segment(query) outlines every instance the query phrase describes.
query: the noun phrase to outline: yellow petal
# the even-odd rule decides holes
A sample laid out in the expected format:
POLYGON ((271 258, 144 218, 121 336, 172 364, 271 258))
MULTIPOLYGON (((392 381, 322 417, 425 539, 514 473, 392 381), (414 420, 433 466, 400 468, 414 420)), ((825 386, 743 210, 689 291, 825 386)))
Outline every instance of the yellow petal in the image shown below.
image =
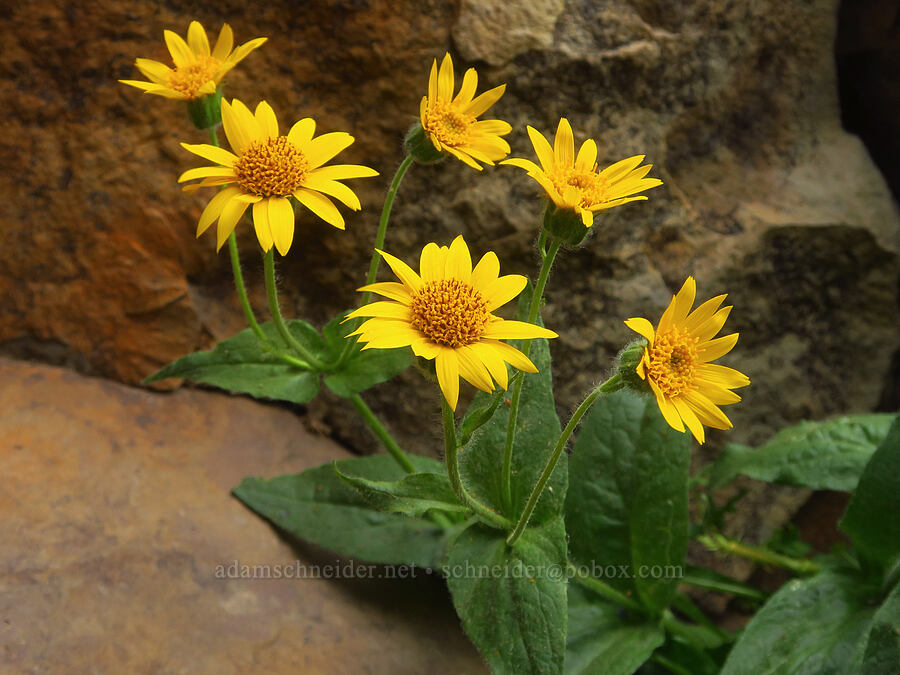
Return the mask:
POLYGON ((437 99, 450 101, 448 100, 452 99, 454 86, 454 76, 452 60, 448 52, 442 61, 438 75, 437 90, 437 99))
POLYGON ((378 301, 367 304, 350 313, 346 318, 367 317, 374 317, 394 319, 410 322, 411 314, 410 308, 397 302, 387 301, 378 301))
POLYGON ((683 398, 695 413, 700 421, 704 424, 713 428, 725 430, 733 428, 733 425, 727 417, 712 401, 702 394, 697 391, 689 391, 684 394, 683 398))
POLYGON ((157 84, 167 85, 172 71, 169 67, 159 62, 150 59, 136 58, 135 65, 141 73, 153 82, 157 84))
POLYGON ((545 172, 551 170, 554 166, 554 151, 550 144, 544 136, 533 127, 528 126, 527 131, 534 148, 534 150, 545 172))
POLYGON ((721 330, 729 315, 733 307, 727 306, 720 309, 709 319, 700 324, 692 333, 697 338, 699 343, 702 343, 709 340, 721 330))
POLYGON ((223 189, 214 195, 201 214, 198 224, 196 235, 198 237, 209 228, 209 227, 220 215, 226 204, 233 198, 242 193, 241 190, 237 185, 223 189))
POLYGON ((164 38, 175 65, 180 68, 190 65, 194 59, 193 53, 187 43, 178 35, 170 30, 164 30, 164 38))
POLYGON ((249 205, 245 202, 237 199, 231 199, 223 208, 218 220, 217 233, 217 251, 221 248, 242 217, 249 205))
POLYGON ((443 348, 438 353, 435 359, 436 372, 440 388, 445 398, 451 409, 455 411, 458 402, 459 386, 459 364, 456 353, 451 348, 443 348))
POLYGON ((231 105, 227 101, 223 99, 221 103, 221 111, 223 127, 230 146, 238 155, 242 155, 250 144, 252 140, 250 133, 242 124, 237 114, 231 105))
POLYGON ((208 160, 227 167, 232 167, 237 158, 237 156, 225 149, 207 144, 193 144, 181 143, 182 147, 190 152, 208 160))
POLYGON ((400 283, 396 282, 379 282, 370 284, 356 290, 363 291, 373 292, 383 296, 403 303, 409 305, 411 301, 411 296, 407 287, 400 283))
POLYGON ((471 279, 471 284, 475 289, 480 291, 498 279, 499 273, 499 260, 497 256, 493 251, 488 251, 475 266, 472 272, 471 279))
POLYGON ((530 160, 518 158, 509 158, 511 159, 506 159, 500 162, 501 165, 511 165, 523 169, 530 174, 542 173, 541 168, 536 164, 530 160))
POLYGON ((300 188, 293 193, 294 197, 303 205, 326 222, 339 229, 345 229, 345 223, 343 218, 337 208, 329 198, 318 192, 300 188))
POLYGON ((575 160, 576 166, 581 169, 591 171, 596 163, 597 155, 597 149, 596 142, 592 139, 587 139, 582 145, 575 160))
POLYGON ((274 241, 269 219, 269 200, 265 199, 258 202, 253 205, 253 219, 254 227, 258 240, 263 251, 267 252, 272 248, 274 241))
POLYGON ((713 316, 727 296, 727 294, 722 294, 706 301, 693 310, 688 316, 683 324, 684 330, 692 334, 697 327, 713 316))
POLYGON ((428 90, 428 94, 427 98, 434 101, 437 97, 438 79, 438 68, 436 58, 433 62, 429 77, 428 90))
POLYGON ((255 113, 255 118, 261 129, 263 134, 273 140, 279 136, 277 118, 270 104, 265 101, 261 101, 257 106, 255 113))
POLYGON ((339 200, 343 204, 354 210, 360 210, 361 206, 359 199, 353 191, 347 186, 335 180, 328 180, 321 178, 321 176, 310 175, 303 181, 303 187, 312 190, 319 192, 339 200))
POLYGON ((695 377, 699 380, 704 380, 731 389, 746 386, 750 384, 750 379, 742 373, 732 368, 717 364, 706 363, 695 365, 695 377))
POLYGON ((477 388, 485 392, 489 393, 494 390, 494 385, 490 374, 485 366, 473 351, 465 347, 462 347, 455 350, 458 361, 460 375, 467 381, 477 388))
POLYGON ((539 326, 525 322, 510 320, 504 320, 500 319, 489 323, 482 334, 484 338, 503 339, 521 339, 546 338, 554 338, 559 336, 554 332, 539 326))
POLYGON ((233 168, 224 166, 217 166, 213 167, 200 167, 191 169, 186 171, 180 175, 177 182, 183 182, 199 178, 216 177, 236 179, 233 168))
POLYGON ((231 52, 233 45, 233 32, 229 24, 225 23, 221 29, 212 52, 213 57, 220 61, 224 61, 231 52))
POLYGON ((679 415, 692 434, 701 445, 705 440, 705 435, 703 427, 696 414, 681 397, 674 397, 670 401, 677 411, 679 415))
POLYGON ((558 125, 554 143, 554 157, 556 164, 565 167, 573 167, 575 158, 574 149, 574 138, 571 126, 566 118, 561 118, 558 125))
POLYGON ((232 63, 236 64, 243 60, 249 54, 267 41, 267 38, 256 38, 245 43, 237 48, 228 56, 228 60, 232 63))
POLYGON ((187 42, 189 47, 194 54, 202 56, 210 56, 210 48, 207 35, 201 24, 196 21, 192 21, 189 26, 187 34, 187 42))
POLYGON ((655 333, 651 323, 647 319, 638 317, 625 320, 625 325, 629 328, 643 337, 652 345, 655 338, 655 333))
POLYGON ((685 319, 694 301, 696 292, 696 284, 693 277, 689 276, 681 288, 673 298, 669 305, 664 312, 659 322, 657 330, 658 333, 666 332, 676 326, 681 326, 685 319))
POLYGON ((464 75, 462 84, 460 89, 453 101, 455 105, 466 105, 473 99, 477 86, 477 73, 474 68, 468 68, 464 75))
POLYGON ((300 148, 302 148, 312 140, 316 126, 315 120, 311 118, 303 118, 294 124, 288 133, 287 137, 289 141, 300 148))
POLYGON ((699 393, 704 395, 712 403, 716 405, 730 405, 738 402, 742 399, 739 395, 719 384, 696 378, 694 383, 699 393))
POLYGON ((263 140, 268 137, 264 133, 253 112, 241 101, 237 99, 233 99, 232 104, 232 111, 237 117, 241 126, 245 131, 251 141, 263 140))
POLYGON ((467 245, 462 236, 458 235, 451 244, 446 259, 446 263, 445 274, 447 278, 455 278, 467 284, 471 281, 472 266, 470 253, 467 245))
POLYGON ((269 223, 274 243, 279 253, 283 256, 287 255, 292 242, 295 225, 295 219, 293 207, 288 199, 283 197, 269 197, 268 213, 269 223))
POLYGON ((422 280, 406 263, 386 252, 376 249, 395 274, 406 287, 413 291, 418 291, 422 285, 422 280))
POLYGON ((498 101, 503 95, 507 86, 504 84, 487 91, 477 97, 462 110, 464 112, 473 116, 477 117, 484 113, 498 101))
POLYGON ((670 400, 665 397, 659 389, 653 379, 647 379, 655 395, 657 404, 664 418, 670 427, 680 432, 684 432, 685 428, 681 418, 678 413, 675 407, 670 400))
POLYGON ((505 275, 485 286, 477 287, 486 303, 486 309, 490 312, 497 308, 518 297, 527 284, 528 278, 522 275, 505 275))
POLYGON ((489 348, 500 358, 507 363, 516 368, 525 372, 532 373, 538 372, 538 370, 527 356, 512 346, 498 340, 486 339, 481 339, 477 344, 483 345, 484 347, 489 348))
POLYGON ((429 243, 423 249, 420 255, 419 270, 422 280, 425 283, 439 280, 444 278, 444 273, 446 265, 446 249, 442 250, 436 243, 429 243))
POLYGON ((326 163, 354 142, 354 137, 345 132, 330 132, 322 135, 312 140, 303 147, 304 156, 310 168, 316 168, 326 163))
POLYGON ((697 350, 698 362, 702 363, 712 361, 726 354, 732 350, 738 340, 739 334, 735 333, 703 343, 700 343, 697 350))
POLYGON ((501 355, 501 351, 496 349, 486 341, 478 341, 461 349, 473 351, 476 358, 482 362, 493 379, 505 391, 508 387, 508 371, 504 360, 501 355))
POLYGON ((606 179, 608 183, 614 182, 631 171, 643 161, 645 155, 639 155, 621 160, 605 168, 599 173, 599 177, 606 179))
POLYGON ((327 180, 344 180, 348 179, 379 176, 379 173, 373 169, 362 165, 344 164, 335 164, 314 169, 309 174, 310 177, 315 177, 327 180))

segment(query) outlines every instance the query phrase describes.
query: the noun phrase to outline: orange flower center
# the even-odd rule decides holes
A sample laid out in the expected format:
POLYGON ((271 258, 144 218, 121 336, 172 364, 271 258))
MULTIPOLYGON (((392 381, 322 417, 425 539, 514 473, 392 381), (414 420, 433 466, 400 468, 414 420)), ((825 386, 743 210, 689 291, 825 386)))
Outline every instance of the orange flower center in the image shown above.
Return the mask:
POLYGON ((422 127, 442 144, 452 147, 457 147, 469 141, 471 129, 476 121, 474 116, 461 111, 450 102, 437 100, 427 102, 425 113, 422 120, 422 127))
POLYGON ((468 284, 455 279, 426 282, 413 297, 410 306, 412 314, 412 327, 421 331, 435 343, 455 348, 461 347, 477 341, 481 336, 490 319, 485 300, 478 291, 468 284))
POLYGON ((569 187, 575 187, 578 201, 572 206, 580 206, 585 208, 608 201, 609 199, 607 182, 605 178, 600 178, 596 171, 596 164, 593 170, 587 170, 574 167, 557 167, 547 175, 560 195, 564 197, 569 187))
POLYGON ((252 141, 234 164, 234 172, 241 187, 248 193, 263 197, 279 196, 284 197, 291 194, 302 185, 308 175, 308 165, 302 152, 285 136, 252 141))
POLYGON ((697 360, 697 338, 673 328, 665 333, 657 334, 653 345, 648 349, 649 357, 648 375, 657 384, 663 394, 668 397, 676 397, 692 386, 695 378, 695 364, 697 360))
POLYGON ((221 60, 208 56, 199 56, 196 61, 186 66, 176 67, 170 72, 168 82, 169 88, 184 94, 189 98, 194 98, 199 88, 214 78, 222 64, 221 60))

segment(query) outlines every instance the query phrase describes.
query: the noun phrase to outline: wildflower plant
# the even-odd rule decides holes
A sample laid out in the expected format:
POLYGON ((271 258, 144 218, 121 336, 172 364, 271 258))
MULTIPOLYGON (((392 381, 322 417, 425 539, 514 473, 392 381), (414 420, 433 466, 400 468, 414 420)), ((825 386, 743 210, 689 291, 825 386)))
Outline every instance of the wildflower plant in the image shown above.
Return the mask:
POLYGON ((265 38, 231 51, 231 31, 226 25, 213 51, 195 21, 185 42, 167 30, 176 76, 139 60, 138 66, 154 83, 140 88, 165 95, 186 67, 201 71, 192 94, 217 107, 230 150, 219 147, 216 122, 207 126, 210 144, 182 143, 185 150, 214 164, 184 171, 185 191, 217 189, 200 215, 197 236, 217 222, 217 251, 227 240, 236 288, 249 328, 211 349, 183 357, 148 378, 148 382, 177 377, 263 398, 306 404, 325 386, 353 407, 387 451, 270 479, 248 477, 233 491, 246 505, 287 532, 342 554, 377 563, 417 565, 444 576, 464 629, 497 673, 617 673, 644 672, 707 673, 812 672, 824 651, 833 672, 889 672, 876 668, 900 663, 895 629, 900 622, 900 527, 876 524, 879 510, 900 508, 894 477, 900 472, 900 423, 891 415, 867 415, 814 423, 783 431, 757 450, 730 443, 717 461, 693 478, 689 475, 691 438, 705 443, 705 427, 727 431, 733 424, 719 408, 741 400, 733 390, 751 383, 741 371, 715 362, 737 346, 737 332, 718 337, 731 311, 720 294, 693 309, 698 285, 689 276, 656 321, 631 317, 623 324, 639 336, 621 350, 608 379, 593 387, 563 426, 553 394, 550 341, 565 328, 543 326, 541 306, 554 262, 564 247, 581 245, 603 211, 646 199, 645 191, 662 185, 639 154, 599 170, 597 142, 586 139, 576 154, 573 127, 562 118, 553 144, 528 126, 538 160, 508 159, 507 122, 477 119, 502 96, 504 84, 476 96, 477 73, 467 69, 457 93, 451 56, 433 62, 418 118, 405 140, 406 153, 387 190, 359 306, 341 313, 320 330, 304 321, 281 316, 273 254, 289 255, 306 218, 317 217, 353 235, 335 201, 355 212, 362 204, 345 181, 378 176, 367 166, 331 163, 354 139, 342 131, 319 134, 312 118, 302 118, 283 134, 272 106, 223 100, 217 87, 223 74, 265 38), (545 190, 544 211, 534 232, 540 264, 533 285, 523 275, 500 275, 500 256, 489 250, 475 260, 463 233, 448 242, 429 242, 421 249, 416 270, 385 246, 390 214, 403 176, 415 162, 434 162, 449 155, 479 170, 499 162, 521 168, 545 190), (728 539, 722 531, 725 507, 717 505, 714 491, 740 476, 823 489, 857 490, 841 525, 857 546, 852 552, 810 560, 728 539), (414 363, 438 391, 444 440, 442 460, 405 453, 361 396, 414 363), (691 538, 718 552, 784 568, 799 577, 769 598, 748 584, 684 562, 691 538), (271 321, 259 323, 247 299, 234 230, 244 218, 252 222, 262 254, 271 321), (740 637, 714 625, 683 590, 689 585, 731 594, 762 608, 740 637), (459 410, 460 379, 477 390, 467 410, 459 410), (515 300, 516 317, 508 320, 494 313, 515 300), (382 259, 394 278, 377 280, 382 259))

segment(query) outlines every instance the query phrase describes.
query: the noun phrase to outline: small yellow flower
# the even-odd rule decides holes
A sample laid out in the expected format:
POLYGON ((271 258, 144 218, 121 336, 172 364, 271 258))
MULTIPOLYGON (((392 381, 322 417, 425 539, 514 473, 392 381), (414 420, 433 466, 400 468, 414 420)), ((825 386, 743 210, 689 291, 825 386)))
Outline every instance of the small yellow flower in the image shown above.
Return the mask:
POLYGON ((636 369, 637 374, 649 383, 663 416, 672 428, 683 432, 685 424, 700 444, 705 441, 703 425, 719 429, 730 429, 733 425, 718 406, 736 403, 742 399, 732 389, 749 385, 750 378, 736 370, 710 362, 728 353, 737 342, 738 333, 712 339, 722 328, 731 310, 731 306, 719 308, 727 295, 716 296, 690 311, 695 299, 696 285, 693 277, 688 277, 663 314, 655 330, 646 318, 631 318, 625 321, 628 327, 645 338, 648 344, 636 369))
POLYGON ((475 169, 481 170, 480 162, 492 165, 509 154, 510 146, 500 136, 510 133, 511 125, 501 120, 477 120, 478 116, 487 111, 504 93, 506 85, 501 85, 489 90, 474 98, 478 78, 474 68, 469 68, 464 75, 460 90, 454 98, 453 92, 455 88, 453 64, 450 55, 446 54, 438 71, 437 61, 433 62, 428 85, 428 93, 420 102, 420 119, 422 127, 433 145, 438 151, 449 153, 475 169))
POLYGON ((559 123, 553 147, 543 135, 531 126, 526 127, 541 166, 527 159, 513 158, 500 162, 524 169, 528 175, 540 184, 557 207, 579 213, 585 227, 592 227, 594 213, 636 200, 646 200, 647 196, 633 196, 637 193, 661 185, 662 181, 655 178, 644 178, 653 165, 639 166, 645 156, 640 155, 622 160, 598 172, 596 143, 591 138, 584 142, 576 155, 573 132, 568 121, 563 117, 559 123))
POLYGON ((460 376, 481 390, 488 392, 495 390, 494 381, 505 390, 509 384, 506 363, 526 372, 537 372, 536 367, 522 352, 499 340, 558 337, 553 331, 526 322, 505 320, 493 315, 493 311, 518 296, 527 283, 526 277, 519 275, 499 276, 499 261, 495 253, 488 251, 473 268, 468 246, 461 235, 448 247, 430 243, 422 250, 420 258, 420 275, 391 254, 378 251, 401 281, 376 283, 357 289, 377 293, 392 300, 371 303, 348 315, 347 319, 361 316, 370 317, 352 335, 360 335, 360 340, 367 343, 364 349, 411 347, 415 355, 430 360, 434 359, 438 383, 448 404, 455 410, 458 399, 460 376))
POLYGON ((120 82, 142 89, 147 93, 188 101, 214 94, 218 86, 226 74, 252 51, 263 44, 268 38, 257 38, 233 49, 233 34, 230 25, 224 24, 212 51, 205 31, 198 21, 192 21, 188 28, 187 41, 172 31, 164 30, 164 37, 174 64, 174 69, 152 59, 136 58, 135 66, 151 81, 120 80, 120 82))
POLYGON ((294 124, 286 136, 280 135, 275 113, 266 101, 259 103, 254 114, 241 101, 234 99, 232 103, 222 100, 222 123, 233 153, 209 144, 181 144, 185 149, 219 165, 188 170, 179 177, 178 182, 201 178, 202 182, 184 187, 189 192, 206 186, 228 186, 215 195, 201 214, 197 230, 198 237, 218 219, 217 251, 223 244, 251 204, 255 230, 262 249, 267 252, 274 246, 283 255, 287 254, 293 239, 295 218, 290 196, 328 223, 340 229, 345 227, 344 219, 329 197, 333 197, 353 210, 360 210, 360 203, 354 192, 339 180, 376 176, 378 172, 365 166, 346 164, 322 166, 355 141, 350 134, 343 132, 327 133, 314 138, 315 120, 306 117, 294 124))

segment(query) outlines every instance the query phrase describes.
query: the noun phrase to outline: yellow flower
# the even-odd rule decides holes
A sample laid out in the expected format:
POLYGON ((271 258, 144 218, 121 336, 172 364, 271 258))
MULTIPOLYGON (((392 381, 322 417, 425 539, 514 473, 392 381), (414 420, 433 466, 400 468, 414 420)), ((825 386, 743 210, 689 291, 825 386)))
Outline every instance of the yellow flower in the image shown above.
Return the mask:
POLYGON ((540 184, 557 207, 577 213, 586 227, 592 227, 594 213, 636 200, 646 200, 647 196, 633 196, 637 193, 661 185, 662 181, 655 178, 644 178, 653 165, 639 166, 645 155, 639 155, 619 161, 598 172, 596 143, 591 138, 584 142, 576 155, 573 132, 568 121, 563 117, 559 123, 553 147, 543 135, 531 126, 526 127, 541 166, 527 159, 513 158, 500 162, 524 169, 528 175, 540 184))
POLYGON ((509 155, 510 147, 500 136, 510 133, 511 125, 501 120, 477 120, 478 116, 487 111, 504 93, 506 85, 501 85, 485 92, 474 98, 478 77, 473 67, 466 70, 459 93, 453 97, 455 86, 453 65, 450 55, 446 53, 439 70, 435 59, 430 74, 427 96, 422 98, 420 106, 420 119, 422 127, 433 145, 439 151, 449 153, 475 169, 482 170, 479 161, 491 165, 509 155))
POLYGON ((690 311, 695 299, 696 285, 693 277, 688 277, 663 314, 655 331, 647 318, 631 318, 625 321, 628 327, 645 338, 648 344, 636 369, 637 374, 649 383, 663 416, 672 428, 683 432, 685 424, 700 444, 704 442, 704 425, 719 429, 730 429, 733 425, 718 406, 736 403, 742 399, 731 389, 746 386, 751 382, 748 377, 736 370, 710 362, 728 353, 737 342, 738 333, 712 339, 722 328, 732 307, 719 308, 727 295, 716 296, 690 311))
POLYGON ((518 296, 527 283, 526 277, 519 275, 499 276, 499 260, 494 252, 486 253, 473 269, 469 250, 462 236, 458 236, 449 247, 428 243, 421 252, 419 276, 406 264, 388 253, 378 251, 401 281, 376 283, 357 289, 377 293, 392 300, 371 303, 351 313, 347 318, 370 317, 352 335, 360 335, 360 341, 367 343, 364 349, 411 347, 415 355, 430 360, 434 359, 438 383, 448 404, 455 410, 458 399, 460 376, 484 392, 494 391, 494 381, 505 390, 509 384, 506 363, 526 372, 538 372, 533 363, 517 349, 499 340, 558 337, 555 332, 525 322, 504 320, 490 313, 518 296))
POLYGON ((346 164, 322 166, 355 141, 350 134, 343 132, 326 133, 313 139, 316 122, 311 118, 304 118, 293 125, 287 135, 279 135, 278 123, 272 107, 265 101, 259 103, 254 114, 240 101, 235 98, 231 104, 222 100, 222 123, 233 152, 208 144, 180 144, 187 150, 219 165, 188 170, 179 177, 178 182, 201 178, 202 182, 184 187, 188 192, 207 186, 228 186, 215 195, 201 214, 197 230, 198 237, 218 218, 217 249, 222 246, 251 203, 255 230, 262 249, 267 252, 274 246, 284 256, 292 244, 295 216, 290 196, 334 227, 345 229, 344 219, 329 197, 333 197, 355 211, 360 209, 360 202, 352 190, 339 181, 344 179, 377 176, 378 172, 365 166, 346 164))
POLYGON ((233 35, 231 27, 227 24, 223 25, 212 51, 205 31, 198 21, 192 21, 188 28, 187 41, 172 31, 164 30, 164 37, 175 67, 171 68, 157 61, 141 58, 136 59, 135 66, 151 81, 120 80, 120 82, 142 89, 147 93, 155 94, 174 99, 191 100, 214 94, 223 77, 252 51, 263 44, 268 38, 257 38, 242 45, 233 50, 233 35))

